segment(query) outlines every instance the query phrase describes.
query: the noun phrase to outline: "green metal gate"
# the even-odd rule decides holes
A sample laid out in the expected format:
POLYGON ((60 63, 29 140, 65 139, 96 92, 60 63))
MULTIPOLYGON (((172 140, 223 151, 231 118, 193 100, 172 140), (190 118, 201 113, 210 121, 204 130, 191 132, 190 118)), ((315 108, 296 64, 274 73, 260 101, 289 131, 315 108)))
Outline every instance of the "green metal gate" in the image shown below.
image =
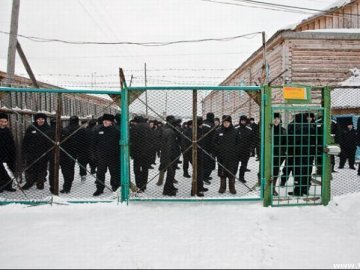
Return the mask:
POLYGON ((268 140, 266 144, 265 173, 267 181, 264 204, 274 206, 309 205, 327 204, 330 197, 330 160, 326 150, 329 141, 330 117, 330 93, 328 88, 313 88, 302 86, 296 86, 292 88, 266 88, 266 92, 273 102, 266 104, 265 134, 268 140), (295 97, 286 99, 286 91, 303 91, 304 96, 299 98, 295 97))
MULTIPOLYGON (((155 101, 151 101, 151 94, 161 96, 161 93, 167 92, 166 99, 175 99, 176 95, 188 95, 188 99, 175 105, 187 109, 193 123, 196 123, 199 115, 204 116, 209 112, 195 107, 200 103, 197 99, 198 92, 205 91, 210 91, 222 93, 225 95, 230 95, 241 92, 244 94, 242 99, 247 99, 250 97, 246 93, 261 96, 264 88, 257 86, 202 86, 148 87, 127 87, 124 85, 122 93, 122 126, 121 133, 122 137, 121 141, 122 159, 121 165, 122 181, 122 201, 206 201, 260 201, 263 197, 263 183, 260 178, 262 173, 260 168, 261 160, 255 160, 255 156, 251 158, 249 168, 252 171, 247 174, 247 183, 242 183, 237 175, 239 174, 240 166, 237 173, 231 173, 235 180, 236 194, 231 194, 227 188, 224 194, 219 194, 220 178, 217 174, 217 168, 226 166, 216 159, 216 168, 212 175, 211 185, 204 186, 209 192, 204 193, 204 197, 194 196, 198 174, 196 167, 201 165, 191 164, 193 168, 189 173, 193 175, 189 179, 183 178, 181 170, 176 174, 178 192, 172 196, 164 195, 164 182, 160 181, 161 173, 159 165, 160 160, 156 157, 156 166, 150 170, 146 183, 139 184, 136 177, 135 166, 135 158, 130 154, 131 143, 132 139, 128 124, 131 119, 129 116, 130 109, 127 102, 128 96, 137 91, 148 92, 149 102, 147 102, 145 94, 137 99, 144 108, 143 110, 147 115, 141 115, 144 119, 153 117, 167 125, 168 125, 167 116, 170 114, 164 114, 156 109, 158 107, 155 101)), ((185 147, 182 154, 188 151, 194 153, 192 149, 196 149, 198 156, 203 150, 203 155, 210 158, 215 162, 215 156, 200 145, 204 138, 196 135, 186 135, 178 130, 176 134, 189 143, 189 147, 185 147), (194 136, 199 139, 193 140, 194 136)), ((239 123, 239 113, 232 113, 233 125, 239 123)), ((186 162, 182 155, 174 157, 169 167, 181 158, 180 162, 186 162)), ((259 103, 257 116, 260 117, 264 108, 263 102, 259 103)), ((140 116, 132 115, 133 120, 140 116)), ((224 115, 217 114, 215 115, 220 118, 224 115)))

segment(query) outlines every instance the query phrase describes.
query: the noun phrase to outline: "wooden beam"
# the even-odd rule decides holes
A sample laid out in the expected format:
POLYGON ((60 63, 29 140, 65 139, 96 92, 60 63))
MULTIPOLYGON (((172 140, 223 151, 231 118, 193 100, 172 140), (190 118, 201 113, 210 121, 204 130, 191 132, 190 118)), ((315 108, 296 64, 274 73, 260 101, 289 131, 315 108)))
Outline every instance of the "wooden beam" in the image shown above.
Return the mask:
POLYGON ((16 48, 19 55, 26 70, 32 82, 32 83, 35 88, 40 88, 35 77, 34 73, 33 73, 31 68, 24 53, 20 44, 19 41, 17 41, 16 48))

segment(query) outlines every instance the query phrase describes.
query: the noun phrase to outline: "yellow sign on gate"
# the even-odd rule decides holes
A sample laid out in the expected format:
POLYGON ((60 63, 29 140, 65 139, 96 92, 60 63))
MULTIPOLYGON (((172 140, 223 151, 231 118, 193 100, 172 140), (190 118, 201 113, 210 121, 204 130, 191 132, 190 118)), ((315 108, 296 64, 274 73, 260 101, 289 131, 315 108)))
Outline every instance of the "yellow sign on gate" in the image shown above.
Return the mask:
POLYGON ((308 99, 306 87, 283 87, 283 96, 285 100, 306 100, 308 99))

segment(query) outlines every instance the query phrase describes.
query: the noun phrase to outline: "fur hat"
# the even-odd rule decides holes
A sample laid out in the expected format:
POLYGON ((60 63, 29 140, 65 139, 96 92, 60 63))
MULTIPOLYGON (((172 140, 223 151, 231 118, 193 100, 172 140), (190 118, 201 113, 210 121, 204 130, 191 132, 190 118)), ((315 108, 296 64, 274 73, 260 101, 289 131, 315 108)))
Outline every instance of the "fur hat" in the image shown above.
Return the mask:
POLYGON ((43 113, 37 113, 36 115, 35 113, 34 119, 35 121, 39 119, 39 118, 43 118, 46 122, 47 119, 47 116, 43 113))
POLYGON ((241 115, 240 117, 240 121, 247 121, 248 119, 246 115, 241 115))
POLYGON ((8 120, 9 119, 8 115, 4 113, 0 113, 0 119, 4 119, 8 120))
POLYGON ((103 117, 103 121, 107 120, 108 121, 114 122, 115 117, 113 116, 115 115, 109 114, 104 114, 103 117))
POLYGON ((223 115, 222 118, 223 123, 225 121, 227 121, 231 123, 232 121, 232 117, 229 115, 223 115))
POLYGON ((213 122, 214 122, 214 116, 215 118, 214 113, 210 112, 208 114, 207 112, 206 118, 208 121, 213 122))
POLYGON ((166 122, 172 125, 174 125, 175 124, 177 120, 176 119, 173 115, 170 115, 166 117, 166 122))

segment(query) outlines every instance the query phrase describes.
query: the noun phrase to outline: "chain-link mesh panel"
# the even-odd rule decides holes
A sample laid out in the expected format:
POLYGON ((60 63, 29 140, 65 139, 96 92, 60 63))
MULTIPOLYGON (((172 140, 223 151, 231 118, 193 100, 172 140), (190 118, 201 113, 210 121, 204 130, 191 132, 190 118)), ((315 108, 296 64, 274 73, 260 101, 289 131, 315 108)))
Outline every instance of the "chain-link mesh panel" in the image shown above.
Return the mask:
POLYGON ((1 152, 6 154, 1 156, 1 191, 0 198, 1 202, 22 201, 49 201, 54 194, 70 201, 99 201, 116 199, 120 185, 120 151, 119 147, 120 135, 119 96, 98 95, 59 93, 36 93, 12 92, 5 94, 1 101, 0 108, 9 118, 8 128, 1 129, 1 142, 3 142, 3 137, 13 142, 14 147, 8 147, 1 143, 1 152))
POLYGON ((331 91, 331 110, 332 120, 331 125, 332 143, 340 145, 341 153, 337 156, 331 158, 332 172, 331 190, 333 196, 337 196, 351 193, 360 192, 360 117, 360 87, 352 87, 340 87, 331 91))
POLYGON ((130 151, 131 159, 130 166, 132 191, 130 195, 130 200, 138 200, 151 199, 160 200, 177 199, 181 200, 192 199, 260 199, 259 184, 259 145, 260 138, 257 124, 250 122, 250 115, 259 121, 259 107, 247 93, 242 91, 208 91, 164 90, 160 91, 152 90, 141 96, 130 106, 130 151), (240 122, 242 114, 244 121, 240 122))
POLYGON ((317 204, 321 203, 323 173, 324 137, 323 112, 322 108, 284 108, 282 109, 274 107, 273 112, 272 135, 272 165, 271 169, 272 181, 272 197, 273 205, 304 204, 317 204))

